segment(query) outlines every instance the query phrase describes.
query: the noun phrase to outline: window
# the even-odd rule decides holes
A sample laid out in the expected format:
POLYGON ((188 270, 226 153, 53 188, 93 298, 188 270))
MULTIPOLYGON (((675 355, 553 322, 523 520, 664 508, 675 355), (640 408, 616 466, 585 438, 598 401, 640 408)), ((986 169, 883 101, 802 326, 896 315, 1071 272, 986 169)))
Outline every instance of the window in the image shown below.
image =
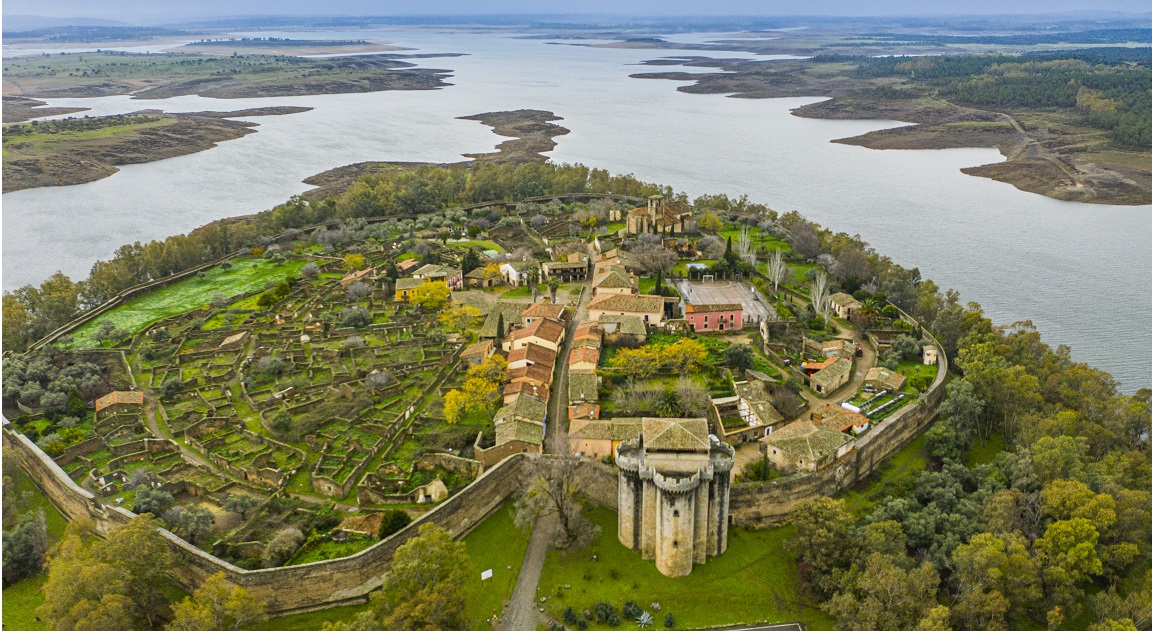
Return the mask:
POLYGON ((678 509, 676 509, 675 511, 674 509, 673 516, 674 518, 678 518, 680 514, 678 509))

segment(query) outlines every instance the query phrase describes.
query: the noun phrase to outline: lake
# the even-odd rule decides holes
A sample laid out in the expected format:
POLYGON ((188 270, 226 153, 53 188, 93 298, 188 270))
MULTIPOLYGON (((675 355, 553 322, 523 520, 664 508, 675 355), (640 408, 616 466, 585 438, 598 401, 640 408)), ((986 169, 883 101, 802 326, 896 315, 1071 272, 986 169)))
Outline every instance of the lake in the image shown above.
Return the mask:
POLYGON ((780 211, 793 209, 834 230, 857 234, 904 266, 919 267, 923 276, 978 302, 997 323, 1032 318, 1050 344, 1069 344, 1075 358, 1110 371, 1128 391, 1152 384, 1152 338, 1152 286, 1152 207, 1121 207, 1062 202, 958 172, 960 168, 1001 160, 996 149, 879 151, 828 142, 903 123, 887 121, 827 121, 793 117, 788 110, 820 98, 750 100, 676 92, 674 81, 628 79, 642 60, 700 52, 595 49, 501 35, 362 30, 318 33, 259 33, 268 36, 384 39, 428 53, 462 52, 469 56, 422 60, 420 66, 453 69, 452 86, 440 90, 224 101, 194 97, 144 101, 122 97, 52 100, 50 104, 92 106, 92 116, 156 107, 167 111, 224 110, 277 105, 312 106, 313 112, 249 119, 261 123, 257 133, 204 152, 125 168, 110 178, 83 185, 34 189, 4 195, 3 285, 6 290, 43 279, 57 269, 81 279, 95 260, 110 257, 117 246, 187 231, 214 219, 264 210, 308 188, 301 179, 333 167, 367 160, 457 161, 463 153, 490 151, 501 139, 480 123, 454 119, 479 112, 526 108, 554 111, 571 131, 548 156, 558 162, 578 162, 670 185, 693 196, 705 193, 745 194, 780 211))

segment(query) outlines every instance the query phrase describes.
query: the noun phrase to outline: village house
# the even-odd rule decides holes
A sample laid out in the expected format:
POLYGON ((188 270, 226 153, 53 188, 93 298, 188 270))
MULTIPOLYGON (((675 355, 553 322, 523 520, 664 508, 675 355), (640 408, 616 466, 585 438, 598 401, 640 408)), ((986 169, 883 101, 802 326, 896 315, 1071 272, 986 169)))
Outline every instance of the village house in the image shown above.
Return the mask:
POLYGON ((684 319, 697 333, 721 331, 738 331, 743 328, 742 305, 738 303, 726 303, 722 304, 689 304, 685 306, 684 319))
POLYGON ((143 410, 144 393, 139 391, 114 391, 96 399, 95 404, 96 419, 101 420, 120 413, 139 412, 143 410))
POLYGON ((498 275, 486 273, 485 267, 478 267, 465 274, 463 278, 465 286, 476 288, 490 288, 496 286, 503 279, 498 275))
POLYGON ((407 275, 416 270, 420 265, 420 259, 411 258, 397 263, 397 270, 402 275, 407 275))
POLYGON ((663 196, 649 196, 647 207, 641 207, 630 210, 627 214, 627 233, 633 235, 638 235, 644 233, 680 233, 693 231, 695 226, 691 207, 682 201, 665 202, 663 196))
POLYGON ((621 267, 611 266, 613 267, 598 272, 594 275, 592 283, 592 296, 604 294, 638 294, 638 278, 634 275, 628 273, 621 267))
POLYGON ((566 322, 569 315, 563 304, 554 304, 545 298, 528 307, 520 314, 520 318, 524 326, 530 326, 534 321, 546 318, 559 322, 566 322))
POLYGON ((492 340, 482 340, 467 347, 462 351, 460 356, 461 360, 470 365, 476 365, 480 364, 489 358, 495 352, 495 347, 492 340))
POLYGON ((826 359, 838 357, 847 358, 851 358, 855 356, 857 347, 856 343, 850 340, 836 339, 838 340, 827 341, 820 344, 820 355, 826 359))
POLYGON ((576 372, 569 375, 569 396, 568 403, 570 407, 585 404, 599 404, 598 385, 598 378, 594 373, 580 372, 576 372))
POLYGON ((829 306, 836 316, 843 319, 849 319, 852 314, 860 309, 864 306, 850 294, 843 292, 838 292, 833 294, 829 298, 829 306))
POLYGON ((852 364, 850 360, 843 358, 832 358, 819 365, 819 369, 809 376, 809 385, 816 394, 825 397, 836 391, 848 381, 852 368, 852 364))
POLYGON ((588 305, 589 318, 598 321, 604 316, 632 316, 643 319, 644 323, 651 327, 662 327, 664 323, 664 300, 662 296, 642 295, 624 295, 602 294, 594 297, 588 305))
POLYGON ((569 425, 568 437, 569 449, 572 455, 598 459, 615 455, 620 444, 639 437, 642 427, 642 418, 616 418, 608 420, 573 418, 569 425))
POLYGON ((619 249, 611 249, 597 256, 594 268, 595 273, 607 270, 613 267, 617 267, 625 269, 628 273, 634 274, 641 269, 638 260, 629 252, 619 249))
POLYGON ((608 344, 639 344, 645 342, 647 337, 647 326, 643 318, 634 316, 608 315, 602 315, 597 321, 603 332, 603 341, 608 344))
POLYGON ((850 435, 858 435, 867 429, 870 421, 868 417, 862 414, 843 407, 832 404, 819 405, 814 408, 811 415, 811 421, 818 426, 829 429, 834 429, 842 433, 846 433, 850 435))
POLYGON ((600 418, 600 404, 590 404, 572 405, 568 406, 568 414, 569 420, 575 420, 579 419, 590 420, 596 420, 600 418))
POLYGON ((578 348, 575 347, 571 350, 569 358, 569 372, 582 372, 587 373, 595 371, 600 355, 600 350, 596 348, 587 346, 583 346, 578 348))
POLYGON ((539 385, 524 381, 508 383, 502 388, 503 402, 506 405, 511 404, 515 401, 517 394, 525 394, 547 402, 550 396, 548 385, 539 385))
POLYGON ((907 377, 883 367, 874 367, 869 369, 865 377, 864 382, 865 386, 874 389, 881 390, 898 391, 905 383, 907 377))
POLYGON ((506 352, 521 348, 530 343, 537 344, 558 353, 565 337, 566 328, 563 323, 547 318, 536 321, 532 324, 513 331, 505 337, 503 347, 506 352))
POLYGON ((424 282, 416 278, 399 278, 395 284, 394 300, 397 302, 408 302, 411 291, 424 282))
MULTIPOLYGON (((485 317, 485 321, 478 333, 481 338, 495 338, 498 332, 497 327, 501 317, 503 319, 505 337, 520 326, 520 314, 531 304, 526 302, 500 301, 495 304, 485 317)), ((502 344, 497 344, 497 348, 503 348, 502 344)))
POLYGON ((554 368, 557 356, 557 352, 535 343, 527 343, 522 347, 511 350, 508 354, 507 359, 509 369, 524 367, 530 366, 534 364, 538 364, 546 366, 550 368, 554 368))
POLYGON ((923 358, 922 363, 925 365, 936 365, 938 358, 938 351, 935 345, 928 344, 923 346, 923 358))
POLYGON ((745 426, 728 429, 724 429, 720 438, 729 443, 746 442, 770 434, 774 428, 784 423, 784 418, 770 402, 770 396, 763 381, 739 381, 734 383, 737 399, 737 407, 739 415, 745 426))
POLYGON ((507 457, 519 453, 542 453, 547 413, 547 403, 539 398, 521 393, 498 411, 494 419, 495 427, 495 444, 487 449, 481 446, 483 433, 479 433, 473 447, 474 458, 488 468, 507 457))
POLYGON ((530 260, 515 262, 505 262, 500 265, 500 271, 505 281, 512 286, 517 287, 528 284, 531 274, 532 268, 538 266, 537 262, 530 260))
POLYGON ((534 364, 527 366, 513 369, 509 369, 508 376, 509 382, 513 383, 518 382, 525 382, 539 386, 546 386, 551 385, 553 376, 553 368, 543 365, 534 364))
POLYGON ((552 277, 558 278, 563 282, 582 281, 587 279, 590 271, 590 261, 588 257, 578 253, 574 253, 569 255, 567 260, 546 262, 542 266, 542 272, 545 280, 552 277))
POLYGON ((362 282, 374 275, 374 268, 366 268, 354 272, 348 273, 340 279, 339 284, 342 288, 346 289, 352 284, 358 282, 362 282))
POLYGON ((785 475, 794 473, 819 471, 838 458, 848 453, 854 445, 854 438, 834 429, 822 427, 809 420, 799 420, 776 429, 770 434, 761 439, 761 449, 770 467, 785 475))
POLYGON ((462 272, 458 268, 434 264, 426 264, 413 272, 412 277, 426 281, 435 281, 445 282, 448 286, 450 290, 458 290, 463 288, 463 277, 462 272))

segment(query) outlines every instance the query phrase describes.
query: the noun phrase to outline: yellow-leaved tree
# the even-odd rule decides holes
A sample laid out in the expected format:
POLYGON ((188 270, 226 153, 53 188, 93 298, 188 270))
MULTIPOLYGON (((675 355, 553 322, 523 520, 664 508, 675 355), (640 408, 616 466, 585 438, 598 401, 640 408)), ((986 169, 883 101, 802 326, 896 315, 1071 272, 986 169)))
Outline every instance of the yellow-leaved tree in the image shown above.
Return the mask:
POLYGON ((440 309, 447 305, 450 294, 449 288, 445 282, 441 281, 429 281, 421 284, 414 288, 409 295, 409 299, 414 305, 419 306, 425 309, 434 310, 440 309))
POLYGON ((352 253, 345 256, 342 263, 345 270, 351 272, 358 271, 364 268, 365 262, 365 258, 362 254, 352 253))

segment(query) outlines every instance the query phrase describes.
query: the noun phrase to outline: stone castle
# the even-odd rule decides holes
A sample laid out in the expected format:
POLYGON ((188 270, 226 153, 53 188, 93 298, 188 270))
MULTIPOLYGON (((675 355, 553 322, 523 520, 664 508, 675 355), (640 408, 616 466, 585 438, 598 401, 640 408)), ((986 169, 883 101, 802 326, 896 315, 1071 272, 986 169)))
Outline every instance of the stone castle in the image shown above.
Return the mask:
POLYGON ((640 551, 644 559, 654 559, 659 571, 672 578, 690 575, 694 564, 703 564, 707 557, 720 555, 726 550, 727 542, 730 475, 734 460, 734 448, 710 438, 706 419, 677 419, 643 418, 641 433, 638 439, 619 445, 615 462, 619 468, 618 529, 620 542, 630 549, 640 551))
POLYGON ((681 233, 694 231, 695 227, 692 209, 687 203, 680 201, 665 202, 663 196, 649 196, 647 206, 633 209, 624 214, 618 211, 611 212, 609 217, 610 221, 620 221, 622 217, 626 223, 627 234, 636 235, 644 233, 681 233))

